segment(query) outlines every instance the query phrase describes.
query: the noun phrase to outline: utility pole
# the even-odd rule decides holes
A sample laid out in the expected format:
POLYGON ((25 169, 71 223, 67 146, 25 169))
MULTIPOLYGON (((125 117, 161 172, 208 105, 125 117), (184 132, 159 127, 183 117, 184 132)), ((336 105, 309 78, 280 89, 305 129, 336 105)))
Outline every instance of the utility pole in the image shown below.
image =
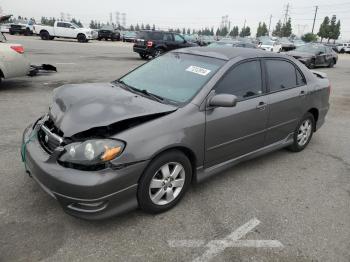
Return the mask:
POLYGON ((288 21, 289 9, 290 7, 289 2, 286 7, 285 16, 284 22, 286 25, 287 19, 288 21))
POLYGON ((317 14, 318 8, 318 6, 315 6, 315 13, 313 22, 312 31, 312 35, 314 31, 315 22, 317 14))
POLYGON ((271 25, 272 15, 270 15, 269 23, 268 34, 270 37, 270 31, 271 25))

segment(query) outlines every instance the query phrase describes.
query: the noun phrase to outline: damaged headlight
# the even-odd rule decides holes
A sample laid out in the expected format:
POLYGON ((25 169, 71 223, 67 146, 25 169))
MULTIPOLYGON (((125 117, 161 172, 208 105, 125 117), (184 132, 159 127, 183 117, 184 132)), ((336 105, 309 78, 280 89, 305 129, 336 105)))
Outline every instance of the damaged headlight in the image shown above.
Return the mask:
POLYGON ((84 142, 80 143, 72 143, 65 146, 65 151, 59 159, 59 162, 66 163, 81 165, 86 166, 90 166, 102 164, 111 160, 112 160, 121 154, 125 146, 125 145, 122 141, 107 139, 95 139, 93 140, 88 140, 84 142))

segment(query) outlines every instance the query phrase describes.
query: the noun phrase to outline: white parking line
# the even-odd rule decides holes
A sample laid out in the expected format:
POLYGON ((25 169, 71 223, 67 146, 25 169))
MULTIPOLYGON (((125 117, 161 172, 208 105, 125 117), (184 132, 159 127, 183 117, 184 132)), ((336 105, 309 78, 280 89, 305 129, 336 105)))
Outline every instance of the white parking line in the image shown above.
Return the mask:
POLYGON ((193 262, 200 262, 209 261, 217 255, 222 252, 229 247, 242 247, 265 248, 283 248, 283 244, 276 240, 239 240, 261 223, 258 219, 254 218, 249 221, 221 240, 213 240, 205 244, 206 241, 200 240, 171 240, 167 243, 172 247, 193 247, 191 248, 206 246, 208 249, 200 256, 193 260, 193 262))

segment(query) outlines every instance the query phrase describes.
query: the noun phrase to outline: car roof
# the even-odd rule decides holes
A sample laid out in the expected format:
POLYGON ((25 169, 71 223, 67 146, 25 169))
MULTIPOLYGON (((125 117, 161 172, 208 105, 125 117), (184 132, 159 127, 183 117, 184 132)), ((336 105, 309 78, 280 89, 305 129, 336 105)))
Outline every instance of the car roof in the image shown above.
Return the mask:
POLYGON ((283 55, 258 49, 242 48, 236 47, 238 48, 223 48, 193 47, 189 47, 191 48, 186 48, 174 50, 173 52, 189 54, 209 57, 226 60, 230 60, 235 58, 240 57, 244 59, 246 58, 265 57, 282 57, 284 58, 288 56, 283 55))

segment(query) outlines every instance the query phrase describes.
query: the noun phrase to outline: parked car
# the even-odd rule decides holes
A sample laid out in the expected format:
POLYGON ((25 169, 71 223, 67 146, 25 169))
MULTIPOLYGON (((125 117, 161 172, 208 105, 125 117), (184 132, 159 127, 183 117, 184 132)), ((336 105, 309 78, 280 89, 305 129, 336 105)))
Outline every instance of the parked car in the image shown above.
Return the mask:
POLYGON ((23 135, 22 156, 26 170, 45 191, 59 201, 65 211, 71 215, 87 219, 102 219, 134 209, 138 206, 146 212, 157 213, 168 210, 179 202, 192 182, 199 182, 240 162, 286 147, 293 151, 298 152, 306 148, 313 135, 323 124, 329 107, 330 84, 325 74, 312 72, 292 57, 245 48, 211 48, 195 47, 172 51, 146 63, 112 83, 102 83, 67 85, 55 89, 49 112, 26 128, 23 135))
POLYGON ((343 44, 338 44, 337 47, 337 51, 340 53, 350 53, 350 43, 341 43, 343 44))
POLYGON ((207 47, 213 48, 220 47, 234 47, 251 48, 257 48, 257 45, 252 43, 239 41, 229 40, 231 41, 225 40, 226 41, 221 40, 221 41, 210 43, 207 47))
POLYGON ((122 32, 121 36, 121 40, 124 42, 135 42, 136 40, 137 33, 132 31, 125 31, 123 32, 122 32))
POLYGON ((25 55, 23 46, 19 44, 8 43, 4 35, 0 32, 0 84, 2 79, 6 79, 11 78, 25 76, 30 72, 30 64, 25 55))
POLYGON ((282 51, 282 45, 277 41, 272 40, 268 39, 264 39, 260 41, 258 47, 263 50, 269 51, 277 53, 282 51))
POLYGON ((290 51, 296 48, 293 42, 292 42, 286 37, 281 37, 283 38, 279 38, 278 41, 281 45, 281 51, 290 51))
POLYGON ((109 39, 112 41, 120 41, 120 33, 115 27, 111 26, 103 26, 98 32, 98 36, 97 38, 100 42, 100 40, 105 39, 106 41, 109 39))
POLYGON ((158 31, 149 31, 145 30, 138 33, 136 42, 133 47, 133 51, 139 54, 142 59, 147 59, 151 56, 156 57, 168 51, 181 48, 187 47, 196 46, 196 44, 186 41, 180 34, 170 32, 158 31))
POLYGON ((27 20, 16 20, 15 22, 10 24, 9 32, 11 35, 18 34, 29 35, 33 35, 33 27, 35 23, 35 21, 31 19, 27 20))
POLYGON ((314 68, 320 66, 332 67, 336 64, 338 60, 338 55, 332 50, 333 49, 322 44, 306 44, 308 45, 301 46, 292 51, 286 52, 287 55, 292 56, 297 59, 304 64, 309 68, 314 68))
POLYGON ((295 39, 294 38, 293 43, 296 48, 300 46, 302 46, 306 44, 307 43, 300 39, 295 39))
POLYGON ((34 33, 40 35, 42 40, 53 40, 55 37, 60 38, 67 38, 76 39, 80 42, 87 42, 90 40, 97 38, 97 33, 91 29, 87 28, 82 28, 75 24, 76 23, 60 21, 55 21, 54 26, 34 25, 34 33))

